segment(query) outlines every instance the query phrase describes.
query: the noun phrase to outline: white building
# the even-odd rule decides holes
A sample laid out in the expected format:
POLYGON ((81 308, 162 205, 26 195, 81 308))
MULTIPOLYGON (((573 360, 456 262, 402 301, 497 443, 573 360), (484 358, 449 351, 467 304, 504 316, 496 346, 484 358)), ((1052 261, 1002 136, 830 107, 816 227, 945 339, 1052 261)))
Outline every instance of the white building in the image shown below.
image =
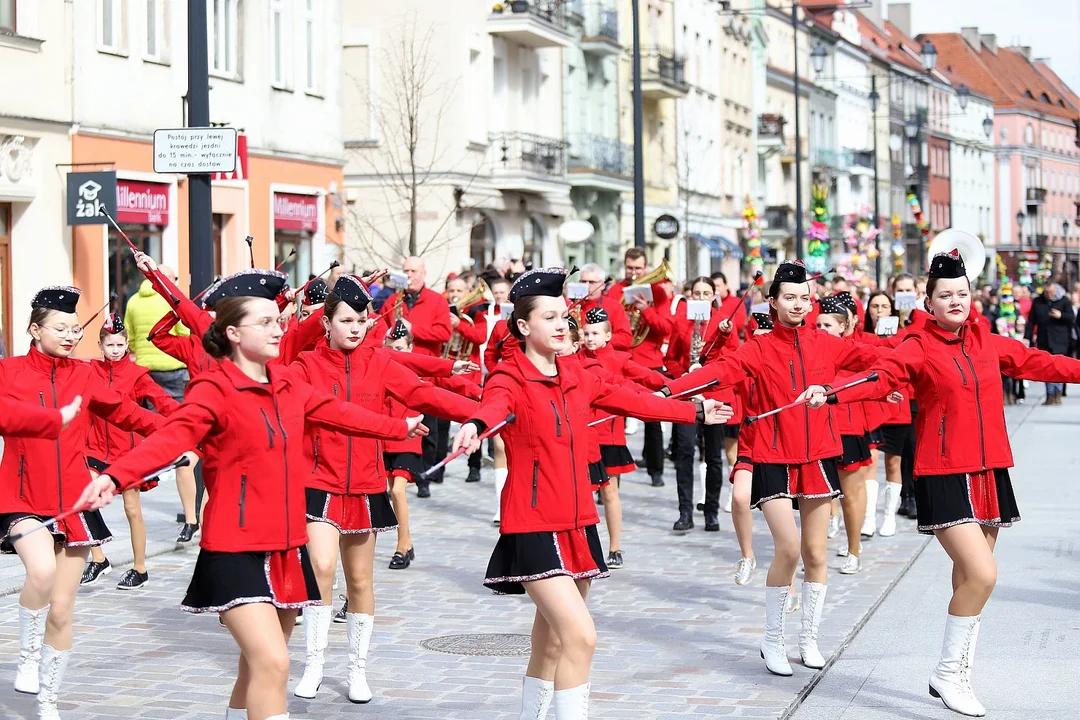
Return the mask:
POLYGON ((949 111, 951 188, 951 227, 963 230, 978 236, 985 243, 988 258, 993 258, 998 239, 993 235, 994 171, 993 138, 987 135, 986 128, 992 128, 994 109, 991 99, 969 91, 966 95, 951 94, 949 111), (961 97, 967 97, 965 107, 961 107, 961 97), (992 125, 983 126, 988 117, 992 125))

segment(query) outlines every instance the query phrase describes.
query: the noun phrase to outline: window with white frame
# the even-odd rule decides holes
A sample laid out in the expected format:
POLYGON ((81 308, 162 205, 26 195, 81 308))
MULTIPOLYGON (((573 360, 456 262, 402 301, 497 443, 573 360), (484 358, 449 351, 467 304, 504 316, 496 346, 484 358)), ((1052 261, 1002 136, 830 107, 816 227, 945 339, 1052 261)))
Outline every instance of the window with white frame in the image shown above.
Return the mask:
POLYGON ((289 25, 287 15, 286 0, 270 0, 271 61, 272 85, 277 88, 285 89, 290 86, 289 77, 289 25))
POLYGON ((241 13, 241 0, 207 0, 209 29, 209 58, 211 71, 217 75, 232 78, 238 78, 240 74, 240 31, 239 24, 241 13))
POLYGON ((13 34, 17 32, 16 15, 16 0, 0 0, 0 29, 13 34))
POLYGON ((124 48, 123 35, 123 7, 124 3, 120 0, 97 0, 97 39, 99 51, 118 53, 123 52, 124 48))
POLYGON ((164 59, 165 51, 165 8, 166 0, 144 0, 145 8, 146 30, 144 54, 145 60, 160 61, 164 59))
POLYGON ((303 26, 304 36, 305 78, 305 87, 308 92, 317 93, 320 86, 319 59, 320 55, 318 50, 321 40, 320 5, 319 0, 304 0, 304 22, 303 26))

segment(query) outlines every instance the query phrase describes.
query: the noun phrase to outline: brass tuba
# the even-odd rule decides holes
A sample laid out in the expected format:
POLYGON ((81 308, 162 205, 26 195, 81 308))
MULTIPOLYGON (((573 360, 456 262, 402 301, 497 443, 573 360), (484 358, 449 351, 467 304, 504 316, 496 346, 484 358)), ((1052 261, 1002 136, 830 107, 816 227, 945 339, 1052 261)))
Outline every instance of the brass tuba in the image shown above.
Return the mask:
MULTIPOLYGON (((632 303, 626 303, 624 307, 629 317, 632 336, 631 347, 636 347, 642 343, 648 334, 650 327, 642 322, 641 311, 632 303)), ((666 257, 659 266, 654 270, 631 283, 632 286, 654 285, 670 279, 672 275, 672 269, 666 257)))
MULTIPOLYGON (((452 304, 460 320, 471 325, 475 324, 471 317, 466 314, 466 310, 479 303, 488 302, 486 285, 482 279, 478 279, 477 287, 472 291, 452 304)), ((449 341, 443 344, 441 357, 445 359, 461 360, 466 359, 472 354, 473 343, 466 340, 460 332, 454 331, 449 341)))

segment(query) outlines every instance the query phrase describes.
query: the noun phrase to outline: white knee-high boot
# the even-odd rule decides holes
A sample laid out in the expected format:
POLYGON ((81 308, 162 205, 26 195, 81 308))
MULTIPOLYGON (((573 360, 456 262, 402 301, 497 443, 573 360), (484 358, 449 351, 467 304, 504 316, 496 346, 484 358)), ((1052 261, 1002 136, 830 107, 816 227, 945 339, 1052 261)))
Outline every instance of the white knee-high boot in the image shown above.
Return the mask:
POLYGON ((767 669, 774 674, 785 676, 792 676, 792 670, 786 654, 785 636, 784 638, 787 599, 789 594, 789 586, 776 587, 766 586, 765 590, 766 598, 766 617, 765 634, 760 645, 761 656, 765 660, 767 669))
POLYGON ((39 681, 40 685, 37 701, 40 720, 60 720, 57 705, 60 685, 71 654, 71 650, 59 651, 43 643, 41 650, 40 673, 39 681))
POLYGON ((315 698, 323 679, 323 670, 328 639, 328 634, 334 611, 333 606, 324 605, 305 608, 305 621, 306 663, 304 673, 294 691, 294 696, 310 699, 315 698))
POLYGON ((225 720, 248 720, 247 709, 238 709, 227 707, 226 709, 225 720))
POLYGON ((32 610, 19 606, 20 640, 20 654, 14 686, 16 691, 29 694, 38 694, 40 685, 39 672, 42 646, 45 630, 46 621, 50 606, 46 606, 38 610, 32 610))
POLYGON ((373 615, 359 613, 346 613, 348 648, 348 668, 349 698, 352 703, 368 703, 372 698, 372 693, 366 679, 366 660, 373 628, 373 615))
POLYGON ((587 720, 590 683, 563 690, 555 690, 553 703, 556 720, 587 720))
POLYGON ((896 516, 899 505, 901 501, 901 485, 897 483, 887 482, 885 485, 885 492, 884 513, 879 532, 882 537, 889 537, 895 535, 896 531, 896 516))
POLYGON ((819 669, 824 667, 826 662, 818 647, 817 638, 827 590, 826 584, 803 581, 802 590, 802 621, 799 644, 800 653, 804 666, 813 669, 819 669))
POLYGON ((519 720, 545 720, 550 704, 551 706, 554 690, 554 682, 532 677, 527 675, 523 677, 522 706, 519 720))
POLYGON ((929 682, 929 692, 931 696, 941 699, 948 708, 961 714, 976 717, 984 716, 986 711, 975 695, 971 683, 971 670, 981 622, 981 616, 961 617, 949 614, 947 618, 940 661, 931 675, 929 682))
POLYGON ((876 513, 879 484, 876 477, 873 479, 867 479, 865 483, 867 500, 864 521, 861 530, 861 535, 870 537, 874 535, 877 527, 876 522, 876 513))
POLYGON ((501 497, 508 475, 508 469, 504 468, 496 468, 494 471, 495 486, 496 502, 496 507, 492 522, 496 524, 500 522, 501 512, 501 497))

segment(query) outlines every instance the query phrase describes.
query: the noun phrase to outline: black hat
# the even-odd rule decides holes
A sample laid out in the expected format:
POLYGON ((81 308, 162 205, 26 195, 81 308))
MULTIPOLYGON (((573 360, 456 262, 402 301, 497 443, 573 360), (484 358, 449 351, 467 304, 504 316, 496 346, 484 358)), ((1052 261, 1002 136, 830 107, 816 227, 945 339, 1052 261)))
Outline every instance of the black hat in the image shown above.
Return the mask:
POLYGON ((304 293, 304 305, 319 305, 324 303, 329 290, 327 284, 321 278, 317 278, 308 284, 304 293))
POLYGON ((823 314, 838 314, 846 317, 848 313, 847 306, 840 297, 834 295, 823 298, 819 300, 820 312, 823 314))
POLYGON ((543 268, 529 270, 518 276, 510 290, 508 298, 512 302, 528 296, 562 297, 563 287, 569 272, 566 268, 543 268))
POLYGON ((119 334, 125 331, 125 326, 123 322, 122 316, 116 313, 109 313, 106 318, 103 327, 105 331, 111 334, 119 334))
POLYGON ((586 312, 585 319, 586 324, 597 324, 609 321, 609 316, 604 308, 597 306, 586 312))
POLYGON ((31 308, 46 308, 66 313, 75 313, 77 304, 82 291, 72 286, 46 286, 37 292, 31 303, 31 308))
POLYGON ((204 304, 211 309, 220 299, 232 297, 254 297, 275 300, 285 287, 287 277, 284 273, 272 270, 256 269, 247 269, 223 278, 210 287, 206 292, 204 304))
POLYGON ((835 293, 833 297, 837 298, 845 307, 855 313, 857 313, 857 303, 849 291, 842 291, 841 292, 835 293))
POLYGON ((948 279, 966 277, 967 274, 963 259, 960 254, 959 250, 954 248, 953 250, 947 253, 940 253, 934 256, 930 265, 928 276, 932 278, 939 278, 948 279))
POLYGON ((580 329, 576 320, 572 315, 568 315, 567 319, 569 327, 574 330, 578 330, 580 329))
POLYGON ((758 329, 765 330, 771 330, 774 328, 774 324, 771 315, 767 313, 751 313, 758 329))
POLYGON ((345 274, 338 278, 333 289, 333 293, 357 312, 363 312, 368 306, 372 299, 370 292, 364 283, 357 276, 345 274))
POLYGON ((400 319, 398 319, 388 333, 388 337, 392 340, 395 340, 407 337, 409 335, 409 331, 404 322, 400 319))
POLYGON ((785 261, 778 266, 774 275, 773 282, 797 283, 803 283, 807 282, 807 273, 805 264, 800 261, 785 261))

